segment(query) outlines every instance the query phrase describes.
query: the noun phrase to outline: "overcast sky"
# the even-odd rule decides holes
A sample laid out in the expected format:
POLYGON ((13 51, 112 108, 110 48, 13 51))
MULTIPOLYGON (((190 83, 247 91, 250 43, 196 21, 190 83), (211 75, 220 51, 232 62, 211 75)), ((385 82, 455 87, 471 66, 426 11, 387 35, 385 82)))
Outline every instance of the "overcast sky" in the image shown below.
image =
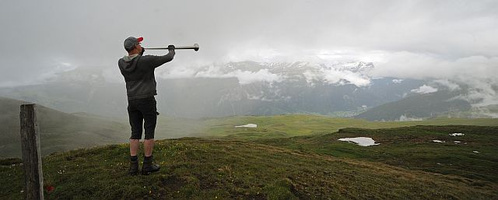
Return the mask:
POLYGON ((80 67, 99 67, 107 69, 117 69, 117 59, 124 55, 123 40, 129 36, 144 36, 143 46, 191 45, 198 42, 201 48, 200 52, 188 51, 178 52, 174 62, 176 66, 189 66, 217 62, 282 58, 294 61, 308 57, 331 59, 342 57, 374 62, 376 68, 373 75, 420 78, 460 79, 467 77, 497 84, 498 64, 498 0, 427 0, 423 1, 395 0, 342 1, 328 0, 239 0, 123 1, 100 1, 92 0, 70 1, 64 0, 22 1, 3 1, 0 10, 0 59, 0 86, 21 85, 41 81, 55 72, 80 67))

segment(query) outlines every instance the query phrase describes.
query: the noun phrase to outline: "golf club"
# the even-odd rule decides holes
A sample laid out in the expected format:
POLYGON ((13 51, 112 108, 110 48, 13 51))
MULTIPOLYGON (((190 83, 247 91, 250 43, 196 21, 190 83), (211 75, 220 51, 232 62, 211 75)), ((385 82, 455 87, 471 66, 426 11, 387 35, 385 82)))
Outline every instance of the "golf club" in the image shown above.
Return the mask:
MULTIPOLYGON (((182 49, 194 49, 196 51, 200 50, 199 49, 199 45, 196 43, 192 46, 181 46, 175 47, 175 50, 182 49)), ((145 47, 146 50, 166 50, 169 48, 165 47, 145 47)))

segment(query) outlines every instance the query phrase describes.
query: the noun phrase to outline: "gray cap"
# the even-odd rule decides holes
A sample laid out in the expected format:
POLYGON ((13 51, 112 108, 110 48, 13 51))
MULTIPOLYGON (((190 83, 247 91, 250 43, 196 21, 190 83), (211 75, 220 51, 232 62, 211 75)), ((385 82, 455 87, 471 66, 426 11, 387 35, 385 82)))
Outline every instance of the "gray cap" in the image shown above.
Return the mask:
POLYGON ((128 51, 133 50, 134 47, 142 41, 143 41, 143 37, 137 37, 139 38, 131 37, 131 36, 126 39, 125 38, 124 45, 124 49, 128 51))

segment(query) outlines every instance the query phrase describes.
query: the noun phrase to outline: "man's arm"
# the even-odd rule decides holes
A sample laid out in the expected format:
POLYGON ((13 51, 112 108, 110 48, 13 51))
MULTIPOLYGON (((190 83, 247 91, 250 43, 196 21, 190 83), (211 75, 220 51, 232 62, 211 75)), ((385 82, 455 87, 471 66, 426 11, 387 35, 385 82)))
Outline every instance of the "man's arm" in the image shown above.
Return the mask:
POLYGON ((164 64, 173 60, 175 55, 175 50, 173 45, 169 45, 171 46, 168 46, 168 54, 161 56, 152 56, 154 55, 141 56, 143 57, 139 60, 146 63, 148 64, 146 65, 153 67, 151 68, 156 68, 164 64))

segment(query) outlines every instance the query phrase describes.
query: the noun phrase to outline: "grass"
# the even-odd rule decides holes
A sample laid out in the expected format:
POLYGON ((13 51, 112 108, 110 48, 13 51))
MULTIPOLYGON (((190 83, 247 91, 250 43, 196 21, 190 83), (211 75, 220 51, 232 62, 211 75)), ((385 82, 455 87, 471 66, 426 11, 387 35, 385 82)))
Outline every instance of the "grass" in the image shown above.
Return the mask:
MULTIPOLYGON (((43 157, 44 186, 54 186, 53 192, 46 190, 45 199, 257 199, 498 199, 498 148, 498 134, 497 119, 437 119, 413 122, 370 122, 362 120, 333 118, 323 116, 297 115, 251 116, 196 120, 184 120, 164 118, 179 127, 178 131, 186 134, 206 137, 158 140, 154 152, 155 159, 162 167, 160 172, 147 176, 131 176, 127 174, 129 145, 118 144, 51 154, 43 157), (338 141, 339 137, 371 137, 381 145, 364 147, 349 143, 338 141), (258 128, 233 128, 248 123, 258 124, 258 128), (448 135, 455 132, 464 133, 463 137, 452 137, 448 135), (431 142, 436 139, 446 141, 442 144, 431 142), (184 127, 193 123, 193 128, 184 127), (462 141, 458 145, 453 141, 462 141)), ((0 159, 0 199, 22 199, 23 189, 22 165, 19 159, 0 159)), ((161 137, 167 136, 162 131, 175 132, 176 127, 168 126, 157 127, 161 137)))
POLYGON ((365 129, 351 128, 343 129, 335 133, 315 136, 308 136, 278 139, 266 139, 257 141, 265 144, 308 152, 312 152, 336 157, 383 163, 412 170, 419 170, 444 174, 456 175, 473 179, 498 183, 498 150, 496 146, 498 142, 498 127, 474 126, 417 126, 413 127, 406 127, 386 129, 365 129), (351 137, 371 137, 380 145, 364 147, 349 143, 338 141, 339 138, 349 138, 351 137), (450 136, 451 133, 462 133, 466 135, 456 137, 450 136), (444 143, 436 143, 432 140, 446 141, 444 143))
POLYGON ((467 125, 490 126, 498 126, 498 119, 470 119, 448 118, 437 118, 421 121, 415 121, 401 122, 397 121, 385 122, 373 122, 360 119, 344 118, 334 118, 326 116, 316 115, 278 115, 276 116, 237 116, 233 117, 209 119, 199 122, 203 124, 204 129, 204 134, 198 136, 231 137, 229 138, 248 140, 271 138, 278 138, 300 136, 331 133, 339 130, 339 129, 355 127, 359 128, 374 129, 404 127, 422 125, 467 125), (239 125, 250 124, 248 123, 257 124, 258 128, 235 128, 234 126, 239 125))
MULTIPOLYGON (((476 186, 476 180, 452 175, 444 175, 401 168, 385 164, 299 151, 251 142, 226 140, 210 140, 194 138, 158 141, 155 151, 156 161, 162 165, 161 171, 149 176, 131 176, 127 175, 128 145, 113 145, 89 149, 84 149, 50 155, 43 159, 45 186, 52 186, 56 189, 45 194, 46 199, 176 199, 313 199, 488 199, 497 198, 497 184, 493 182, 481 181, 476 186)), ((10 162, 5 163, 0 167, 2 199, 22 199, 21 165, 10 162)))
MULTIPOLYGON (((498 119, 463 119, 441 118, 423 121, 407 122, 372 122, 364 120, 345 118, 335 118, 317 115, 288 115, 266 116, 238 116, 222 118, 202 119, 186 119, 167 117, 160 114, 156 131, 156 139, 166 139, 186 137, 228 137, 233 139, 250 140, 269 138, 284 138, 297 136, 332 133, 346 127, 359 127, 372 129, 387 128, 421 125, 448 125, 452 124, 493 126, 498 124, 498 119), (259 128, 235 128, 236 125, 243 125, 249 123, 257 124, 259 128)), ((105 120, 100 117, 86 114, 71 114, 63 113, 40 106, 38 112, 42 149, 42 154, 46 155, 54 152, 67 151, 73 149, 126 142, 129 136, 129 126, 126 121, 105 120)), ((2 152, 0 158, 21 157, 18 111, 12 109, 6 114, 0 113, 0 120, 4 118, 9 120, 4 120, 5 124, 0 127, 0 148, 2 152)), ((13 105, 21 103, 13 100, 13 105)), ((17 110, 19 106, 14 106, 17 110)))

